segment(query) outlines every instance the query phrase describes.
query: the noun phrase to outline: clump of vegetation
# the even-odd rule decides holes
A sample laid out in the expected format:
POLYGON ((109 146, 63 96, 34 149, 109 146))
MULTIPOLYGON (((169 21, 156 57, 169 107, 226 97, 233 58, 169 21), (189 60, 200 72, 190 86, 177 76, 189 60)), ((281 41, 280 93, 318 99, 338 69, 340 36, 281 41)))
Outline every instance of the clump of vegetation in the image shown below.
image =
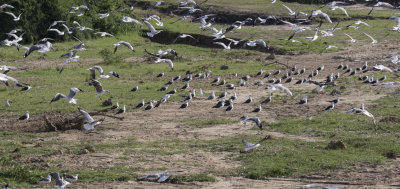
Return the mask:
POLYGON ((102 49, 99 53, 99 54, 103 59, 104 63, 108 65, 108 64, 119 63, 123 61, 121 57, 115 54, 108 48, 106 48, 102 49))

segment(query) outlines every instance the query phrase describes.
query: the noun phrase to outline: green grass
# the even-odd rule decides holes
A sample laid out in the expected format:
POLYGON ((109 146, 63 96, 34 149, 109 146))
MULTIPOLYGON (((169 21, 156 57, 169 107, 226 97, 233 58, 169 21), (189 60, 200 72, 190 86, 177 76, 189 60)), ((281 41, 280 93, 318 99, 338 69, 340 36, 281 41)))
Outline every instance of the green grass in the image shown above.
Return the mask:
POLYGON ((187 125, 197 127, 201 127, 199 128, 206 127, 210 127, 214 125, 227 124, 236 123, 237 121, 228 120, 220 119, 207 119, 205 120, 194 120, 187 123, 187 125))
POLYGON ((187 182, 215 182, 217 181, 215 177, 204 174, 191 174, 187 175, 173 175, 168 178, 167 182, 173 183, 175 184, 179 184, 187 182))

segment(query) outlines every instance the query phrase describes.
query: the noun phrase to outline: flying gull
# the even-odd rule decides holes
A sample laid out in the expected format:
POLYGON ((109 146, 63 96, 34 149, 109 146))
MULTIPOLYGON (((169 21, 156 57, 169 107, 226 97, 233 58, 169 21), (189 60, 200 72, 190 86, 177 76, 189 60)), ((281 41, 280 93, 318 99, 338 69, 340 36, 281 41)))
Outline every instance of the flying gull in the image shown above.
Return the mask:
POLYGON ((79 112, 84 116, 87 122, 88 123, 84 124, 84 129, 86 130, 90 130, 95 129, 93 128, 101 123, 101 121, 97 121, 92 118, 88 113, 79 107, 78 108, 79 112))
POLYGON ((84 92, 81 89, 77 88, 71 88, 69 93, 68 96, 63 95, 65 94, 57 93, 55 96, 51 101, 50 103, 57 101, 61 98, 65 98, 70 103, 75 104, 77 103, 77 99, 74 99, 75 94, 79 92, 84 92))
POLYGON ((174 65, 171 59, 163 59, 157 58, 155 61, 155 63, 164 62, 168 64, 172 71, 174 70, 174 65))
POLYGON ((51 177, 55 180, 56 185, 58 189, 64 189, 67 185, 71 184, 67 181, 63 179, 65 178, 60 178, 59 174, 56 172, 52 172, 54 173, 50 173, 51 177))
POLYGON ((115 54, 117 50, 120 45, 123 45, 127 47, 132 51, 135 52, 135 51, 132 45, 128 42, 122 41, 120 41, 114 44, 114 52, 115 54))
POLYGON ((251 121, 255 122, 260 129, 263 129, 262 124, 262 123, 258 117, 251 117, 245 116, 247 117, 244 117, 241 121, 242 124, 246 124, 246 122, 251 121))

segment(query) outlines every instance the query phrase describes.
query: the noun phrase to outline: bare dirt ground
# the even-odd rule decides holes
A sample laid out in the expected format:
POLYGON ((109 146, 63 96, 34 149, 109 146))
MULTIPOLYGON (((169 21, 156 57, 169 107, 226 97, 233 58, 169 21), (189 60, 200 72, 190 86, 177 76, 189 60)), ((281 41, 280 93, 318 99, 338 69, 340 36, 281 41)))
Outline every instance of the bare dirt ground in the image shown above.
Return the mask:
MULTIPOLYGON (((60 141, 72 143, 84 143, 88 141, 101 139, 105 143, 114 143, 122 139, 133 137, 139 141, 148 142, 152 141, 178 139, 185 140, 210 140, 217 139, 223 136, 236 136, 242 134, 261 136, 283 137, 291 140, 312 141, 319 141, 324 139, 315 137, 291 135, 265 130, 250 130, 252 126, 239 124, 240 117, 246 115, 259 117, 264 121, 276 121, 278 117, 295 117, 306 118, 317 115, 329 104, 328 100, 332 100, 339 96, 343 99, 342 103, 335 107, 336 111, 345 111, 353 107, 358 107, 361 103, 365 103, 367 107, 373 105, 373 101, 387 94, 371 92, 367 95, 358 89, 349 87, 340 95, 321 94, 313 93, 307 105, 300 105, 296 104, 303 95, 296 95, 297 91, 311 91, 317 87, 312 84, 294 85, 294 82, 284 85, 295 91, 295 97, 290 97, 280 92, 274 92, 273 101, 276 94, 283 96, 280 102, 263 104, 263 111, 259 113, 251 113, 258 103, 266 98, 270 92, 264 88, 268 85, 264 78, 265 86, 256 86, 252 84, 263 79, 259 77, 250 79, 246 87, 237 87, 238 98, 235 102, 235 110, 230 112, 225 112, 221 109, 210 108, 217 102, 216 100, 208 101, 201 96, 192 101, 187 109, 179 109, 181 102, 169 102, 161 107, 148 111, 139 110, 125 113, 124 120, 120 121, 106 117, 104 123, 91 133, 79 130, 71 130, 60 132, 54 137, 40 138, 36 141, 60 141), (188 126, 186 122, 204 119, 222 119, 236 121, 236 123, 199 127, 188 126), (241 105, 251 94, 256 102, 247 105, 241 105)), ((306 178, 278 178, 264 181, 233 177, 217 177, 217 183, 200 182, 180 184, 162 184, 140 181, 105 183, 74 183, 72 188, 300 188, 309 183, 340 186, 348 188, 395 188, 400 186, 400 161, 396 160, 383 165, 373 166, 366 164, 356 164, 353 171, 340 171, 319 175, 311 175, 306 178)), ((33 157, 43 159, 47 161, 55 160, 68 163, 59 166, 68 169, 72 169, 84 166, 88 168, 105 168, 119 165, 152 168, 173 167, 174 169, 185 170, 184 174, 208 172, 213 171, 217 172, 235 169, 241 165, 233 159, 238 156, 239 152, 229 152, 217 153, 193 151, 168 156, 155 154, 139 155, 134 153, 130 154, 114 151, 107 153, 92 153, 76 155, 66 149, 52 155, 33 157), (128 164, 117 157, 128 156, 132 163, 128 164), (151 161, 140 161, 146 159, 151 161)), ((298 55, 292 56, 277 56, 276 60, 290 66, 305 67, 307 75, 321 65, 325 65, 325 69, 317 76, 316 81, 323 81, 328 74, 339 72, 336 68, 340 62, 344 62, 354 68, 362 66, 366 60, 372 65, 384 62, 383 58, 395 49, 397 45, 384 41, 372 47, 368 45, 343 50, 335 53, 298 55)), ((0 128, 4 130, 21 130, 31 132, 36 132, 26 127, 25 123, 9 120, 17 115, 1 116, 0 123, 0 128)), ((55 62, 49 61, 31 62, 30 69, 54 67, 55 62)), ((99 60, 84 60, 84 64, 95 63, 99 60)), ((34 188, 49 188, 53 185, 39 185, 34 188)), ((350 73, 345 74, 340 70, 343 78, 350 73)), ((229 96, 233 95, 233 91, 229 91, 229 96)), ((211 92, 211 90, 204 90, 204 92, 211 92)), ((348 81, 352 84, 357 81, 348 81)), ((31 121, 35 120, 34 114, 31 121)), ((210 78, 208 83, 214 79, 210 78)), ((372 87, 366 85, 367 89, 372 87)))

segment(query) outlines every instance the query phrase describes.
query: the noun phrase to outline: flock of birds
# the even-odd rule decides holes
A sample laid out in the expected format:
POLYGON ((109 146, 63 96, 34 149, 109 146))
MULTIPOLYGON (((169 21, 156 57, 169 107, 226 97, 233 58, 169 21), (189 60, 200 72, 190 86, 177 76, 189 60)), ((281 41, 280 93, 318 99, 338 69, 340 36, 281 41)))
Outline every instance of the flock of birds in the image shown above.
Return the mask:
MULTIPOLYGON (((290 96, 294 96, 293 92, 285 85, 292 83, 299 85, 304 83, 315 84, 317 93, 323 92, 326 86, 334 85, 335 80, 344 76, 353 76, 373 71, 395 72, 399 69, 392 69, 384 65, 369 66, 366 61, 362 67, 353 68, 347 64, 340 63, 337 68, 338 72, 327 74, 326 79, 321 81, 314 80, 316 76, 323 73, 325 66, 321 65, 315 69, 310 71, 308 77, 306 67, 299 68, 295 65, 285 70, 276 70, 272 72, 261 70, 253 75, 246 75, 240 78, 237 84, 227 82, 224 77, 216 76, 210 84, 221 87, 222 93, 217 96, 214 90, 209 97, 204 97, 203 89, 192 89, 179 108, 188 109, 192 100, 196 98, 210 101, 218 99, 213 108, 222 109, 226 112, 234 111, 234 104, 251 104, 255 101, 251 95, 245 101, 237 103, 238 99, 235 88, 246 86, 251 79, 259 80, 254 85, 262 86, 265 82, 271 84, 266 88, 270 94, 257 105, 252 112, 261 112, 263 104, 272 102, 272 92, 279 90, 290 96)), ((215 14, 209 14, 194 18, 194 13, 202 12, 201 5, 205 2, 197 4, 194 0, 187 0, 179 3, 177 7, 180 10, 187 10, 187 14, 172 23, 192 18, 194 22, 200 22, 200 31, 213 31, 214 44, 230 51, 231 45, 236 46, 241 42, 224 36, 234 30, 240 30, 243 26, 265 24, 269 19, 287 25, 295 31, 288 39, 295 43, 300 41, 293 39, 300 33, 307 30, 315 30, 314 36, 306 38, 312 42, 317 40, 319 36, 326 37, 334 36, 335 31, 339 30, 338 25, 330 29, 321 30, 321 24, 326 23, 333 24, 327 12, 313 9, 306 12, 296 12, 286 5, 281 4, 298 23, 292 23, 288 21, 278 19, 274 16, 269 16, 265 18, 248 18, 242 21, 236 21, 227 27, 218 29, 213 26, 216 16, 215 14), (321 18, 320 23, 316 28, 299 26, 303 23, 308 23, 317 18, 321 18)), ((197 81, 211 77, 212 70, 202 73, 196 73, 187 72, 185 76, 178 75, 168 80, 157 92, 166 94, 159 100, 150 100, 146 102, 144 98, 135 107, 146 110, 156 108, 165 103, 172 96, 177 96, 180 91, 189 90, 191 82, 197 79, 197 81), (180 90, 174 89, 168 91, 169 87, 179 81, 183 82, 180 90)), ((97 30, 85 26, 74 20, 69 27, 66 21, 61 20, 52 22, 47 31, 54 32, 58 35, 70 35, 80 42, 69 51, 60 56, 65 59, 61 65, 60 74, 64 70, 64 66, 70 62, 77 62, 80 58, 77 54, 81 51, 85 51, 85 43, 73 36, 75 32, 97 30)), ((49 53, 53 48, 52 38, 43 38, 29 48, 18 43, 23 40, 24 32, 20 29, 15 29, 6 34, 9 38, 0 42, 7 46, 16 46, 17 50, 25 49, 24 59, 35 52, 49 53)), ((99 98, 110 91, 103 89, 101 81, 110 77, 121 78, 116 71, 105 72, 101 66, 93 66, 88 69, 91 79, 86 85, 93 86, 99 98)), ((160 16, 152 15, 140 20, 126 16, 121 17, 121 22, 132 23, 142 26, 146 25, 148 29, 147 36, 151 38, 164 31, 156 28, 164 26, 160 16)), ((154 59, 154 63, 165 63, 174 71, 173 59, 179 55, 174 49, 161 49, 155 53, 149 53, 154 59)), ((77 180, 78 175, 64 175, 60 178, 59 174, 55 172, 41 178, 40 182, 50 183, 51 179, 55 180, 58 188, 63 188, 70 183, 64 179, 77 180)), ((17 68, 5 65, 0 67, 5 72, 0 75, 0 80, 8 86, 10 81, 14 82, 22 90, 31 90, 31 86, 6 74, 10 71, 17 68)), ((67 95, 58 93, 51 99, 51 103, 64 99, 73 105, 78 103, 74 97, 83 90, 73 87, 67 95)), ((388 88, 400 82, 385 82, 386 76, 379 78, 359 75, 359 81, 374 85, 384 85, 388 88)), ((102 122, 95 119, 87 112, 78 106, 78 110, 88 122, 82 126, 87 130, 92 130, 102 122)), ((269 47, 267 43, 261 39, 255 40, 245 40, 242 46, 257 47, 267 51, 269 47)), ((362 104, 360 108, 353 108, 346 112, 368 116, 372 119, 376 131, 376 119, 362 104)), ((0 8, 0 14, 6 14, 11 16, 12 21, 18 22, 23 12, 18 15, 7 11, 15 8, 11 5, 3 4, 0 8)), ((347 10, 339 5, 346 5, 346 2, 333 1, 325 5, 332 11, 341 10, 345 16, 349 17, 347 10)), ((84 5, 69 8, 66 14, 75 14, 79 16, 84 16, 86 11, 90 11, 89 7, 84 5)), ((169 171, 164 173, 149 175, 141 179, 158 178, 158 182, 164 182, 170 174, 182 171, 169 171)), ((117 53, 118 48, 125 47, 134 53, 134 46, 127 41, 120 41, 114 44, 114 53, 117 53)), ((257 117, 243 116, 240 123, 254 122, 259 128, 263 129, 262 121, 257 117)), ((349 25, 345 29, 352 28, 356 30, 363 27, 370 27, 367 20, 359 20, 349 25)), ((120 106, 118 100, 109 110, 117 110, 115 114, 122 114, 126 112, 126 105, 120 106)), ((101 19, 105 19, 115 11, 133 11, 135 4, 129 7, 107 13, 96 14, 101 19)), ((199 40, 189 34, 181 34, 171 43, 175 43, 185 38, 195 41, 199 40)), ((242 142, 247 147, 243 150, 247 152, 259 146, 264 139, 254 145, 244 140, 242 142)), ((333 110, 340 102, 340 97, 330 101, 331 104, 321 111, 333 110)), ((384 2, 376 2, 369 14, 377 7, 399 8, 384 2)), ((111 34, 103 31, 97 31, 92 34, 104 37, 112 37, 119 39, 111 34)), ((392 30, 400 32, 400 18, 392 16, 396 23, 392 30)), ((398 56, 391 56, 390 62, 395 66, 399 61, 398 56)), ((29 120, 30 116, 28 111, 18 119, 22 121, 29 120)), ((308 104, 308 99, 305 95, 296 103, 301 104, 308 104)), ((373 45, 379 42, 369 34, 361 32, 370 38, 373 45)), ((151 8, 159 7, 165 1, 157 1, 151 8)), ((346 33, 344 34, 349 37, 351 44, 358 41, 346 33)), ((129 91, 136 92, 140 90, 138 85, 129 91)), ((155 77, 164 77, 164 71, 155 77)), ((323 50, 337 47, 330 45, 323 50)), ((5 106, 11 106, 8 98, 5 106)), ((239 77, 236 73, 232 77, 239 77)))

